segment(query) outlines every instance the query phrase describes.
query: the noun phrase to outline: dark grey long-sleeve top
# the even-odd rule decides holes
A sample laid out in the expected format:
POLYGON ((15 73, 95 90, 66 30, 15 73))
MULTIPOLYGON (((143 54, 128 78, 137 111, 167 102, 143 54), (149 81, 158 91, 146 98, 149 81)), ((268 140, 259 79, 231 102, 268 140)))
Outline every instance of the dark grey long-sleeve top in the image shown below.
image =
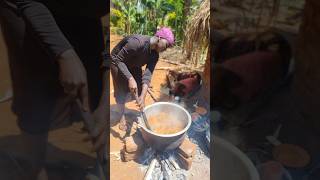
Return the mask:
POLYGON ((56 59, 56 57, 66 50, 72 48, 71 44, 68 41, 60 30, 55 21, 53 14, 64 16, 85 17, 100 17, 104 15, 108 12, 109 5, 107 0, 61 0, 63 1, 54 0, 0 0, 17 11, 25 21, 28 25, 32 27, 33 32, 41 44, 48 53, 52 59, 56 59))
POLYGON ((128 79, 133 76, 132 75, 129 70, 134 67, 141 67, 147 65, 142 78, 142 83, 149 85, 151 80, 152 74, 159 58, 159 53, 154 50, 150 50, 150 36, 140 35, 131 35, 126 37, 118 43, 111 53, 111 63, 119 68, 120 72, 128 79))

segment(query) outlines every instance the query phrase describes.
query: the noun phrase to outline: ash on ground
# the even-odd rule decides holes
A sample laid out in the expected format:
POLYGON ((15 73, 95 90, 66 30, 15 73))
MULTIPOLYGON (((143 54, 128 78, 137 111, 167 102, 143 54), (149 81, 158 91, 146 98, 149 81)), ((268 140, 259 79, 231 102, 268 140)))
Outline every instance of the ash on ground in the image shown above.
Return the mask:
POLYGON ((145 172, 147 171, 152 160, 156 158, 157 160, 155 167, 152 173, 152 180, 162 180, 166 179, 175 180, 187 180, 188 178, 189 172, 186 170, 180 168, 179 161, 177 158, 176 152, 172 151, 164 152, 158 153, 160 152, 155 152, 152 148, 148 148, 139 159, 139 160, 142 165, 141 170, 145 172), (171 163, 174 162, 175 164, 171 163))
MULTIPOLYGON (((181 165, 176 151, 158 152, 151 148, 146 149, 143 153, 138 160, 141 165, 141 169, 143 172, 147 172, 152 160, 156 158, 157 159, 155 167, 152 172, 152 180, 184 180, 191 179, 190 177, 194 176, 199 177, 194 174, 197 173, 203 173, 203 165, 207 165, 210 166, 210 162, 209 149, 208 149, 210 142, 210 136, 207 135, 210 134, 210 128, 204 131, 200 132, 196 131, 191 127, 187 134, 189 140, 197 145, 195 156, 194 155, 192 166, 190 170, 181 169, 181 165)), ((209 176, 208 172, 205 172, 206 176, 209 176)))

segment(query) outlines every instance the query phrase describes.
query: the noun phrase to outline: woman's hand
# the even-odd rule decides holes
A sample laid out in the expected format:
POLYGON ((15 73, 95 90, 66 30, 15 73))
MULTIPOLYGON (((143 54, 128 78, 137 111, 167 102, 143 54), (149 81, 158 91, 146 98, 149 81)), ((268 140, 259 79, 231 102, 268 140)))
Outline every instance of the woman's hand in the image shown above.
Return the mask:
POLYGON ((143 110, 145 106, 145 100, 147 92, 147 91, 149 87, 147 84, 143 84, 142 87, 142 91, 140 97, 138 99, 137 104, 141 110, 143 110))
POLYGON ((60 71, 60 81, 65 93, 75 98, 79 96, 81 101, 83 110, 85 111, 89 111, 88 89, 87 80, 87 76, 86 71, 80 59, 76 53, 73 49, 69 49, 61 54, 58 58, 57 61, 59 65, 60 71))
POLYGON ((137 89, 137 84, 134 78, 132 77, 130 77, 128 81, 128 86, 131 93, 136 93, 137 89))
POLYGON ((145 95, 141 95, 138 99, 137 104, 139 108, 143 110, 145 106, 145 95))

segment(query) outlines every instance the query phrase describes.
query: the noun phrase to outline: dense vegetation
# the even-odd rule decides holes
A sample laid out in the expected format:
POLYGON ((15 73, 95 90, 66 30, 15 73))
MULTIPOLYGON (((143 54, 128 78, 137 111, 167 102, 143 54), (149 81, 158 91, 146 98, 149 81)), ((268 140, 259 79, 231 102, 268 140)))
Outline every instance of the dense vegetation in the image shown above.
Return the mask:
POLYGON ((184 30, 189 16, 199 5, 201 1, 199 0, 125 0, 127 1, 119 0, 112 0, 111 16, 110 18, 112 30, 117 33, 122 35, 129 34, 140 34, 153 35, 157 28, 163 26, 167 26, 171 27, 174 32, 176 36, 176 41, 178 45, 182 42, 184 34, 184 30))

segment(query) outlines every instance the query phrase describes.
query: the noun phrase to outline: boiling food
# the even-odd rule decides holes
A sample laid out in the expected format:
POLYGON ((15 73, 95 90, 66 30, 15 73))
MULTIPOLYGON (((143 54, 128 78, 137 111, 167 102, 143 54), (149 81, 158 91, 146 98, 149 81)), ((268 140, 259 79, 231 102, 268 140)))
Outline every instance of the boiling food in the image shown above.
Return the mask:
POLYGON ((169 114, 165 113, 162 112, 153 116, 149 116, 148 119, 149 124, 153 132, 160 134, 173 134, 178 132, 184 129, 185 125, 182 121, 177 120, 174 118, 169 114))

